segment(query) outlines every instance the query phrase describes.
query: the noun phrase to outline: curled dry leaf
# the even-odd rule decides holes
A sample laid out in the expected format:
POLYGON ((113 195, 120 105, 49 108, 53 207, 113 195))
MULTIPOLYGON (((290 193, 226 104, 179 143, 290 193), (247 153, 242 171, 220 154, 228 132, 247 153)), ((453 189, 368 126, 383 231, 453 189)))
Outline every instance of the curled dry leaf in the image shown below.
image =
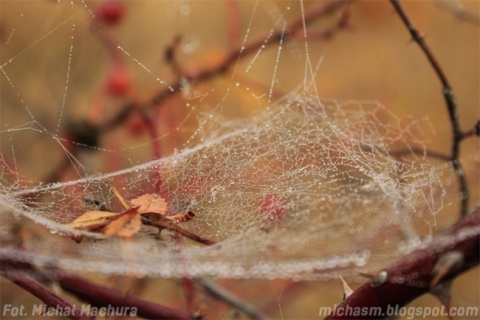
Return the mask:
POLYGON ((110 237, 115 236, 127 238, 131 237, 137 234, 141 228, 142 222, 140 213, 134 208, 124 212, 112 219, 110 221, 104 230, 104 233, 107 238, 110 237))
POLYGON ((146 194, 132 200, 127 204, 115 188, 111 188, 114 194, 127 209, 124 213, 117 213, 106 211, 89 211, 84 213, 66 226, 78 229, 82 229, 92 231, 103 232, 107 238, 114 236, 127 238, 132 237, 140 231, 142 224, 142 214, 149 214, 159 215, 168 220, 180 222, 187 221, 193 218, 194 214, 189 212, 188 214, 169 217, 166 216, 167 204, 163 198, 155 194, 146 194))
POLYGON ((78 229, 83 228, 87 228, 91 226, 103 224, 109 222, 113 217, 119 215, 116 213, 105 211, 89 211, 84 213, 71 222, 67 226, 78 229))
POLYGON ((166 200, 156 194, 146 194, 141 196, 130 201, 131 208, 136 208, 138 213, 142 214, 145 213, 154 213, 162 215, 166 215, 167 205, 166 200))

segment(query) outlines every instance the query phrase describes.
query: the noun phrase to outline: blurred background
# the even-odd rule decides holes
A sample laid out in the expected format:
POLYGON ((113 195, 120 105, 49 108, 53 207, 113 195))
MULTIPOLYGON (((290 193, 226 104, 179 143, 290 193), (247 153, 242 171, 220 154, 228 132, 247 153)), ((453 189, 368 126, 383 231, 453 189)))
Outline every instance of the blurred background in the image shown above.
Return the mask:
MULTIPOLYGON (((306 43, 301 33, 285 39, 279 55, 279 46, 272 39, 264 49, 245 53, 224 72, 206 81, 182 82, 181 90, 149 108, 146 114, 135 113, 111 129, 95 132, 127 106, 143 105, 178 81, 180 75, 194 75, 205 69, 213 69, 232 52, 257 41, 297 19, 317 5, 315 1, 291 1, 77 1, 67 2, 18 0, 0 2, 0 91, 2 184, 11 188, 27 187, 42 182, 68 181, 92 174, 114 171, 170 155, 184 148, 194 146, 202 137, 197 135, 200 119, 213 112, 227 119, 251 117, 268 107, 269 103, 295 91, 311 78, 305 67, 307 57, 316 71, 315 82, 319 97, 351 101, 378 101, 399 118, 409 120, 429 118, 432 130, 423 134, 428 138, 428 150, 449 154, 451 146, 451 128, 439 81, 418 46, 410 41, 409 34, 390 4, 384 1, 360 1, 348 4, 309 25, 306 43), (337 28, 339 21, 346 21, 346 27, 337 28)), ((463 130, 471 130, 480 117, 479 72, 480 68, 479 25, 480 1, 404 1, 404 7, 436 56, 449 80, 456 96, 463 130)), ((294 282, 287 280, 243 280, 219 279, 220 283, 273 318, 294 319, 319 319, 318 308, 340 303, 343 295, 340 282, 294 282)), ((119 277, 89 274, 92 280, 174 308, 185 308, 185 293, 179 280, 119 277)), ((470 206, 477 206, 480 198, 478 186, 480 168, 478 139, 470 138, 462 143, 461 152, 472 195, 470 206)), ((478 268, 455 280, 452 306, 477 306, 480 297, 478 268)), ((246 316, 198 291, 195 307, 203 306, 211 318, 242 318, 246 316)), ((458 217, 459 207, 455 181, 452 181, 445 209, 436 217, 440 229, 452 224, 458 217)), ((35 298, 1 278, 1 304, 39 303, 35 298)), ((412 306, 438 306, 439 302, 429 295, 413 301, 412 306)), ((352 283, 353 289, 362 283, 352 283)))

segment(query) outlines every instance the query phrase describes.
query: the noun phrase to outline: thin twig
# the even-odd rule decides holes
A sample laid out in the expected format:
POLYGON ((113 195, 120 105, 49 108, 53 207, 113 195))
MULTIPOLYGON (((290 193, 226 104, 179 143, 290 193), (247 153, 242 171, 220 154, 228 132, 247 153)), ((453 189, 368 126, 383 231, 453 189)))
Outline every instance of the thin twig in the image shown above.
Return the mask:
POLYGON ((397 157, 406 155, 410 155, 414 154, 445 161, 450 161, 450 157, 449 156, 439 152, 426 150, 419 148, 411 147, 413 148, 408 148, 396 150, 388 151, 391 156, 397 157))
POLYGON ((465 216, 468 212, 469 190, 463 167, 459 159, 460 153, 460 143, 464 136, 461 129, 458 113, 458 109, 454 93, 444 72, 441 66, 428 46, 423 37, 415 27, 402 6, 399 0, 391 0, 391 2, 402 21, 409 31, 414 42, 416 42, 423 52, 437 75, 442 85, 442 91, 447 108, 452 128, 452 139, 451 152, 449 161, 450 161, 453 169, 456 174, 458 179, 461 198, 461 216, 465 216))
POLYGON ((213 241, 199 236, 189 231, 182 228, 173 222, 171 221, 155 220, 151 220, 144 217, 142 217, 142 223, 146 225, 149 225, 154 226, 161 229, 164 228, 173 231, 186 237, 197 242, 207 245, 213 245, 217 243, 213 241))
POLYGON ((10 270, 2 270, 1 275, 5 278, 16 284, 42 301, 50 308, 57 310, 63 310, 65 314, 69 314, 69 318, 76 320, 93 320, 94 318, 85 314, 74 305, 64 299, 45 286, 21 271, 9 269, 10 270))
POLYGON ((208 294, 217 299, 225 302, 230 306, 239 310, 253 319, 259 320, 264 319, 268 319, 268 317, 257 310, 252 306, 230 292, 213 281, 205 278, 198 277, 193 280, 200 285, 208 294))

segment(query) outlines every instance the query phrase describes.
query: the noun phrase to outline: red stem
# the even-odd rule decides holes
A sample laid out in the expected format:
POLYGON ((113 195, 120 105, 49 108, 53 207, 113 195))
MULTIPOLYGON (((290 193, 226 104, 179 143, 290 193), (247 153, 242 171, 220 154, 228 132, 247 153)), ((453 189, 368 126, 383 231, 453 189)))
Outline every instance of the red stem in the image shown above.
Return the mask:
POLYGON ((149 319, 193 319, 192 315, 186 312, 167 307, 162 305, 140 299, 133 296, 125 296, 117 290, 97 285, 77 276, 57 268, 50 268, 48 275, 39 272, 30 261, 18 261, 15 257, 11 257, 8 253, 0 252, 0 259, 2 274, 15 270, 23 269, 29 272, 33 272, 47 280, 54 281, 64 290, 87 302, 96 307, 104 307, 108 306, 125 308, 126 313, 136 311, 137 316, 149 319))
POLYGON ((76 320, 93 320, 94 318, 83 313, 72 304, 60 297, 48 288, 34 279, 22 272, 17 270, 2 270, 2 276, 11 281, 38 298, 46 304, 49 308, 60 309, 71 315, 69 317, 76 320))

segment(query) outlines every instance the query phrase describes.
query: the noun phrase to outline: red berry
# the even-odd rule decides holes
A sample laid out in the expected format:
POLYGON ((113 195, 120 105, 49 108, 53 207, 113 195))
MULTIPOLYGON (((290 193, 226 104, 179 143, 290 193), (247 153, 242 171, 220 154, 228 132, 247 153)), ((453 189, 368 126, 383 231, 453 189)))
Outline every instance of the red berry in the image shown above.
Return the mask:
POLYGON ((101 21, 107 24, 112 25, 116 24, 123 18, 125 11, 124 5, 117 0, 105 0, 100 6, 98 11, 101 21))
POLYGON ((260 215, 262 219, 267 222, 277 222, 283 218, 284 212, 284 208, 282 203, 279 198, 275 195, 271 194, 266 194, 263 198, 260 203, 260 215))
POLYGON ((130 88, 130 81, 129 76, 124 68, 120 67, 116 67, 111 73, 107 83, 107 90, 110 94, 115 96, 124 97, 128 92, 130 88))
POLYGON ((127 126, 129 133, 133 136, 138 136, 142 134, 146 131, 147 128, 144 120, 136 113, 128 120, 127 126))

